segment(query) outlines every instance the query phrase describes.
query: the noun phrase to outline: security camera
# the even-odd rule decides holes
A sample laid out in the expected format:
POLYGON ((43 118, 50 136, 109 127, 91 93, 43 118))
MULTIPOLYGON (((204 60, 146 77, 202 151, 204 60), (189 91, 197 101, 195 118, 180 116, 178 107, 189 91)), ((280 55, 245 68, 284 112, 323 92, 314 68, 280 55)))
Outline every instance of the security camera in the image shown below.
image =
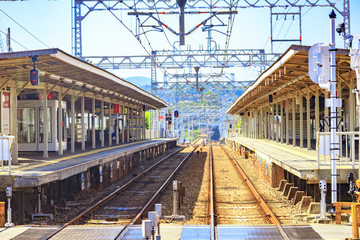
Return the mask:
POLYGON ((343 23, 341 23, 337 26, 336 31, 338 34, 339 32, 339 35, 345 31, 345 24, 343 23))

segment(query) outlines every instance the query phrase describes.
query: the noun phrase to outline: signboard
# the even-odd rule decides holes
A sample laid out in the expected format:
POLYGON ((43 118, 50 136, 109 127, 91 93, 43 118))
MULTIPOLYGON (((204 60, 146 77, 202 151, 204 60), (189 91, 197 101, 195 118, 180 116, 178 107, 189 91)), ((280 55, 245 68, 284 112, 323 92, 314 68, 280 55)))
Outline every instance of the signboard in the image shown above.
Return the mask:
POLYGON ((2 108, 3 106, 2 115, 2 133, 9 133, 10 131, 10 93, 8 92, 2 92, 2 108))
POLYGON ((309 50, 308 57, 308 66, 309 76, 312 81, 317 84, 322 88, 327 90, 329 89, 329 85, 328 84, 330 80, 330 50, 329 52, 330 47, 328 44, 318 43, 312 46, 309 50))
POLYGON ((113 113, 115 114, 119 114, 120 113, 119 108, 120 110, 119 104, 113 104, 113 113))

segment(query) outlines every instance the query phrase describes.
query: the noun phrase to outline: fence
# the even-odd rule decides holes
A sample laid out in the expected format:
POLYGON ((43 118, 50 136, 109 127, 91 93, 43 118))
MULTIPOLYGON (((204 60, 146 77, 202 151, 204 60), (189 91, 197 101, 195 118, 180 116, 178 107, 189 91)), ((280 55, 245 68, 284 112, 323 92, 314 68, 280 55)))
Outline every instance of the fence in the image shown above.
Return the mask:
MULTIPOLYGON (((339 151, 337 155, 337 165, 352 165, 353 170, 355 167, 355 165, 359 164, 359 155, 360 151, 359 136, 359 132, 337 132, 338 139, 339 143, 339 151)), ((331 162, 330 155, 330 132, 317 132, 316 144, 317 160, 317 165, 319 169, 321 165, 322 166, 330 166, 331 162)))

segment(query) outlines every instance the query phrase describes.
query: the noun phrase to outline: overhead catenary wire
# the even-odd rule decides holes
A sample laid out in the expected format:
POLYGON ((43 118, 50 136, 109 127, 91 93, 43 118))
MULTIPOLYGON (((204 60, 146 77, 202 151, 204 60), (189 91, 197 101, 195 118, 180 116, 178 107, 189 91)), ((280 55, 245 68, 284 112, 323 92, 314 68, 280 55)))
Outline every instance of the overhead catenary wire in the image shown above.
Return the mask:
MULTIPOLYGON (((29 31, 14 19, 5 12, 4 10, 0 9, 0 11, 14 22, 25 31, 41 43, 48 48, 50 48, 50 47, 38 38, 32 33, 29 31)), ((22 46, 22 45, 18 43, 18 44, 22 46)), ((26 47, 25 49, 27 49, 26 47)))
MULTIPOLYGON (((228 18, 227 32, 225 46, 225 52, 224 61, 225 59, 226 53, 228 49, 230 43, 230 39, 232 32, 233 27, 235 20, 235 18, 236 14, 232 19, 231 15, 232 17, 231 13, 228 18)), ((234 4, 233 4, 235 0, 233 0, 233 1, 230 6, 229 11, 230 11, 234 4)), ((237 9, 239 1, 237 1, 235 7, 235 12, 237 9)), ((221 68, 221 75, 224 74, 224 68, 225 67, 221 68)))
MULTIPOLYGON (((149 39, 147 35, 146 36, 146 31, 145 31, 143 26, 141 26, 139 17, 137 15, 138 24, 139 22, 139 28, 140 26, 142 30, 145 38, 150 48, 152 54, 153 50, 154 51, 152 47, 149 39)), ((168 74, 168 73, 165 69, 161 68, 160 69, 164 74, 168 74)), ((137 12, 136 5, 136 4, 135 0, 134 1, 134 7, 135 13, 137 12)), ((158 61, 159 60, 156 56, 156 60, 158 61)), ((154 4, 156 4, 155 1, 154 4)), ((142 42, 140 41, 139 41, 140 43, 142 42)), ((144 47, 142 44, 141 45, 144 47)), ((147 53, 150 55, 148 52, 147 53)))
MULTIPOLYGON (((24 46, 20 43, 11 37, 10 38, 10 39, 22 47, 26 50, 30 50, 24 46)), ((0 30, 0 32, 6 36, 7 36, 7 33, 3 32, 5 31, 0 30)))
POLYGON ((119 18, 112 12, 111 8, 106 5, 103 0, 99 0, 99 2, 103 4, 106 9, 123 25, 138 41, 142 47, 146 52, 149 56, 150 54, 146 48, 142 43, 138 37, 137 39, 137 37, 129 27, 125 25, 123 21, 119 18))

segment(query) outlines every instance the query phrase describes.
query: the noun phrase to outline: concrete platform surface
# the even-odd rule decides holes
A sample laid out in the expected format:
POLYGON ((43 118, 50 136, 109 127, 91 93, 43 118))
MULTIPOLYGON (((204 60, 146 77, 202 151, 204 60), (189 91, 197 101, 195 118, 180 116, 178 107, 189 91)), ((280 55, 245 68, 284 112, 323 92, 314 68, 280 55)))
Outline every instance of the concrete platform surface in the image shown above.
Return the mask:
MULTIPOLYGON (((292 240, 303 240, 318 239, 335 240, 349 238, 353 235, 351 225, 338 225, 312 224, 310 225, 288 225, 284 226, 286 232, 292 240)), ((275 226, 269 225, 243 226, 229 226, 221 225, 216 229, 219 240, 248 239, 258 239, 277 240, 283 238, 275 226)), ((108 226, 102 225, 100 226, 70 226, 52 238, 57 240, 100 239, 113 239, 122 230, 123 226, 108 226)), ((183 224, 161 224, 160 228, 161 234, 161 239, 166 240, 206 240, 210 239, 210 227, 207 225, 184 225, 183 224)), ((60 226, 17 226, 12 228, 0 228, 0 240, 7 240, 12 239, 19 240, 38 240, 43 239, 60 226)), ((142 240, 141 225, 135 225, 128 233, 124 239, 129 240, 142 240)))
MULTIPOLYGON (((275 142, 271 140, 263 139, 257 139, 241 137, 228 138, 229 141, 237 143, 255 152, 257 156, 261 158, 269 163, 273 163, 292 173, 300 178, 304 179, 317 181, 320 179, 331 179, 331 170, 330 166, 321 166, 318 170, 317 161, 317 155, 315 150, 309 150, 305 148, 296 147, 282 143, 275 142)), ((353 167, 350 165, 338 166, 339 181, 346 181, 347 172, 353 167)))
MULTIPOLYGON (((76 152, 75 154, 68 154, 65 156, 52 155, 47 159, 38 159, 42 153, 29 153, 25 159, 24 155, 19 161, 19 165, 12 166, 13 186, 15 188, 21 188, 34 187, 54 181, 58 180, 62 180, 79 173, 86 171, 88 168, 111 161, 117 158, 145 149, 167 143, 167 142, 176 141, 176 139, 153 139, 151 140, 146 140, 102 148, 94 149, 89 149, 85 151, 76 152)), ((0 172, 0 183, 7 178, 6 173, 4 172, 0 172)))

